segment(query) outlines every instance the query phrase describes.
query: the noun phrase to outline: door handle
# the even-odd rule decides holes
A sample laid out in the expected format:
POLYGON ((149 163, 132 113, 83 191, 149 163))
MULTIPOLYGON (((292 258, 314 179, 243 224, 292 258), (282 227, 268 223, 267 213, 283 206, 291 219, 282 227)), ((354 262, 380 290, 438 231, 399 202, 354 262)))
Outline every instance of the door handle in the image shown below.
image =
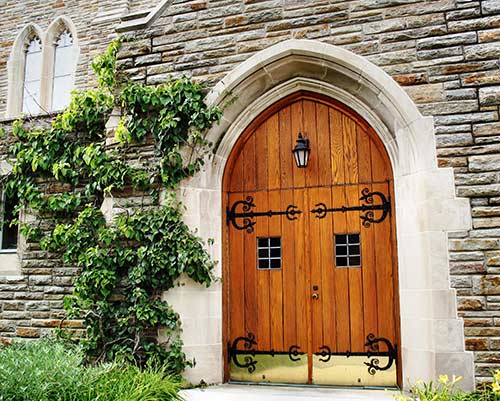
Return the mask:
POLYGON ((313 299, 319 299, 319 294, 317 293, 313 293, 312 296, 313 299))

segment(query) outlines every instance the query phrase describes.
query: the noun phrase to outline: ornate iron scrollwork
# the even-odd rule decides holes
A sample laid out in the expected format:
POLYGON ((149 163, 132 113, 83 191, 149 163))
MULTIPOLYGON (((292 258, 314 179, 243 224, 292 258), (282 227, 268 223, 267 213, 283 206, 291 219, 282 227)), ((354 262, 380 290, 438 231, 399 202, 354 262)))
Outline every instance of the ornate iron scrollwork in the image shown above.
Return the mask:
POLYGON ((305 354, 303 352, 299 352, 300 348, 298 345, 293 345, 289 347, 288 355, 290 360, 295 362, 300 360, 300 355, 301 355, 305 354))
POLYGON ((322 345, 319 352, 316 352, 314 355, 320 356, 319 361, 322 362, 329 362, 332 356, 344 356, 347 358, 357 356, 361 356, 369 358, 369 361, 364 363, 368 368, 369 375, 374 375, 378 371, 388 370, 397 359, 397 348, 388 339, 381 337, 376 338, 374 334, 371 333, 367 336, 365 346, 369 348, 367 352, 352 352, 348 350, 344 352, 332 352, 330 348, 326 345, 322 345), (380 366, 380 357, 387 357, 389 358, 385 366, 380 366), (386 344, 387 351, 380 351, 380 343, 386 344))
POLYGON ((255 340, 255 336, 253 333, 249 332, 246 337, 241 336, 236 338, 228 348, 228 357, 230 361, 232 360, 236 366, 242 368, 246 368, 250 374, 256 370, 255 365, 258 363, 253 358, 255 350, 252 350, 252 347, 258 343, 255 340), (241 363, 238 359, 238 353, 249 353, 253 356, 245 356, 245 362, 241 363), (240 342, 242 342, 245 349, 243 352, 237 349, 240 342))
POLYGON ((294 362, 300 361, 300 356, 306 354, 300 351, 300 347, 297 345, 291 345, 288 351, 276 351, 272 349, 268 351, 254 350, 253 346, 257 345, 254 333, 249 332, 246 337, 242 336, 235 339, 232 343, 228 343, 228 359, 234 363, 234 365, 240 368, 247 369, 249 373, 255 372, 258 361, 255 359, 256 355, 269 355, 274 358, 277 355, 288 355, 289 359, 294 362), (237 357, 242 354, 245 355, 243 363, 237 357), (243 343, 243 349, 238 349, 238 346, 243 343))
POLYGON ((363 363, 368 367, 368 371, 370 375, 374 375, 378 371, 383 371, 388 370, 397 359, 397 350, 396 346, 391 343, 388 339, 381 337, 376 338, 374 334, 370 333, 367 337, 367 341, 365 344, 365 346, 369 347, 368 355, 369 358, 374 357, 368 362, 363 363), (380 361, 377 357, 381 356, 385 356, 389 358, 385 366, 380 366, 380 361), (380 352, 379 342, 385 344, 387 348, 386 352, 380 352))
POLYGON ((322 345, 320 348, 320 352, 317 352, 314 354, 322 357, 318 360, 321 362, 325 362, 325 363, 330 361, 332 354, 330 347, 326 346, 327 345, 322 345))
POLYGON ((289 220, 296 220, 298 215, 303 212, 294 205, 288 205, 285 211, 275 211, 271 210, 260 212, 252 211, 255 206, 253 197, 249 196, 244 200, 236 201, 230 208, 228 207, 226 211, 226 220, 228 225, 230 221, 234 227, 239 230, 245 230, 249 233, 254 232, 254 225, 256 224, 255 217, 266 217, 270 218, 273 216, 284 215, 289 220), (237 211, 240 206, 241 206, 241 211, 237 211), (238 219, 243 219, 241 224, 238 219))
POLYGON ((360 218, 362 221, 363 226, 368 227, 373 223, 378 223, 383 222, 391 210, 390 196, 389 199, 382 193, 377 191, 370 192, 368 188, 364 188, 361 192, 362 196, 358 199, 366 203, 358 206, 350 206, 352 207, 343 206, 335 208, 328 208, 325 203, 322 202, 315 204, 315 209, 312 209, 310 212, 316 215, 315 218, 322 219, 326 217, 327 213, 331 213, 340 212, 345 213, 351 211, 359 211, 365 214, 360 214, 360 218), (374 197, 378 197, 380 200, 380 204, 374 204, 374 197), (374 212, 375 211, 380 211, 382 212, 380 216, 376 218, 374 212))

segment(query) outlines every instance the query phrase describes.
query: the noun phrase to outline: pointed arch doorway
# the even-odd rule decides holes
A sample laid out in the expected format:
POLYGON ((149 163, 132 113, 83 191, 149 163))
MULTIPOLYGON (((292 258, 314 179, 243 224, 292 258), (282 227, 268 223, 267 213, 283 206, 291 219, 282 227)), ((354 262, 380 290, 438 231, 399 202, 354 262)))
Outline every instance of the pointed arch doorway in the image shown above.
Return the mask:
POLYGON ((236 381, 366 386, 394 386, 400 382, 399 323, 397 271, 393 195, 393 176, 388 156, 375 131, 356 113, 346 106, 327 97, 300 90, 268 108, 248 126, 235 145, 226 166, 223 183, 223 202, 226 215, 223 278, 225 286, 225 378, 236 381), (311 154, 307 168, 297 168, 291 151, 300 132, 310 140, 311 154))

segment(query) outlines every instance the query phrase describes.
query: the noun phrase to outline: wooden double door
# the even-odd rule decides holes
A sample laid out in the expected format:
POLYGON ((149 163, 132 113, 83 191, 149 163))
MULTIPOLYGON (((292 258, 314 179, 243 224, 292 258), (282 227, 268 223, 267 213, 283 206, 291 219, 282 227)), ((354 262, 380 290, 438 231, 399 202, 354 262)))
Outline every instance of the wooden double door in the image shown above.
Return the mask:
POLYGON ((225 229, 224 268, 224 295, 226 380, 241 381, 366 386, 393 386, 398 384, 399 350, 399 322, 396 253, 392 197, 393 179, 388 157, 374 130, 358 115, 342 104, 307 92, 298 92, 272 106, 250 125, 237 143, 228 163, 224 177, 225 229), (311 151, 308 167, 299 169, 293 160, 292 151, 299 133, 309 138, 311 151))

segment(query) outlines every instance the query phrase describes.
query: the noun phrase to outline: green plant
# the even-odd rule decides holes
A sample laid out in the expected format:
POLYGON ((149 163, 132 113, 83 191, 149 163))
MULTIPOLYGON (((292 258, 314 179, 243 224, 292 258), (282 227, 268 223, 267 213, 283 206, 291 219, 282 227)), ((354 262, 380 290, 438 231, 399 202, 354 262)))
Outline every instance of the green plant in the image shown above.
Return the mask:
POLYGON ((179 316, 160 295, 174 286, 181 274, 208 286, 212 279, 211 271, 214 265, 200 240, 182 221, 182 206, 175 198, 175 190, 182 179, 195 175, 211 150, 204 133, 221 117, 220 109, 207 107, 204 101, 205 93, 201 85, 183 77, 155 87, 125 81, 118 76, 116 59, 120 46, 120 40, 111 43, 106 53, 96 58, 92 65, 98 78, 98 88, 74 93, 69 107, 56 117, 49 128, 34 127, 25 121, 16 121, 11 128, 15 141, 10 150, 16 161, 5 185, 8 193, 19 197, 20 206, 37 217, 37 222, 23 225, 20 230, 30 242, 39 242, 42 249, 60 255, 64 264, 78 267, 80 272, 75 281, 75 292, 64 301, 68 317, 83 319, 87 334, 81 341, 89 359, 97 362, 114 360, 117 356, 144 366, 150 358, 167 364, 170 373, 177 374, 191 364, 182 351, 179 316), (100 207, 107 196, 123 197, 128 193, 143 198, 141 203, 129 207, 111 221, 106 221, 100 207), (107 137, 106 124, 113 110, 121 110, 121 119, 115 131, 117 143, 112 146, 106 144, 107 137), (152 146, 155 152, 142 161, 129 159, 130 149, 138 149, 137 145, 152 146), (157 332, 161 328, 165 334, 163 344, 158 343, 157 332), (160 191, 166 194, 163 204, 158 203, 160 191))
POLYGON ((157 365, 151 364, 142 369, 134 365, 117 362, 101 365, 97 369, 96 379, 93 388, 88 397, 82 401, 88 400, 113 401, 181 401, 183 400, 179 393, 180 386, 179 382, 169 377, 165 367, 161 367, 157 365))
POLYGON ((178 381, 168 376, 167 369, 151 362, 141 369, 134 365, 122 361, 86 366, 84 362, 84 353, 81 348, 67 342, 47 338, 37 341, 20 343, 0 348, 0 401, 157 401, 178 401, 182 400, 178 393, 180 386, 178 381))
POLYGON ((485 384, 478 390, 471 392, 463 391, 455 386, 462 380, 462 377, 453 375, 451 379, 446 375, 440 375, 438 382, 431 381, 427 383, 421 380, 412 385, 408 394, 401 392, 394 394, 395 401, 496 401, 500 400, 500 371, 496 370, 493 375, 493 384, 485 384))
POLYGON ((55 400, 68 401, 80 401, 80 395, 89 392, 92 379, 90 372, 83 366, 84 354, 78 347, 50 340, 46 339, 34 342, 18 343, 11 346, 0 348, 0 401, 51 401, 55 400))

